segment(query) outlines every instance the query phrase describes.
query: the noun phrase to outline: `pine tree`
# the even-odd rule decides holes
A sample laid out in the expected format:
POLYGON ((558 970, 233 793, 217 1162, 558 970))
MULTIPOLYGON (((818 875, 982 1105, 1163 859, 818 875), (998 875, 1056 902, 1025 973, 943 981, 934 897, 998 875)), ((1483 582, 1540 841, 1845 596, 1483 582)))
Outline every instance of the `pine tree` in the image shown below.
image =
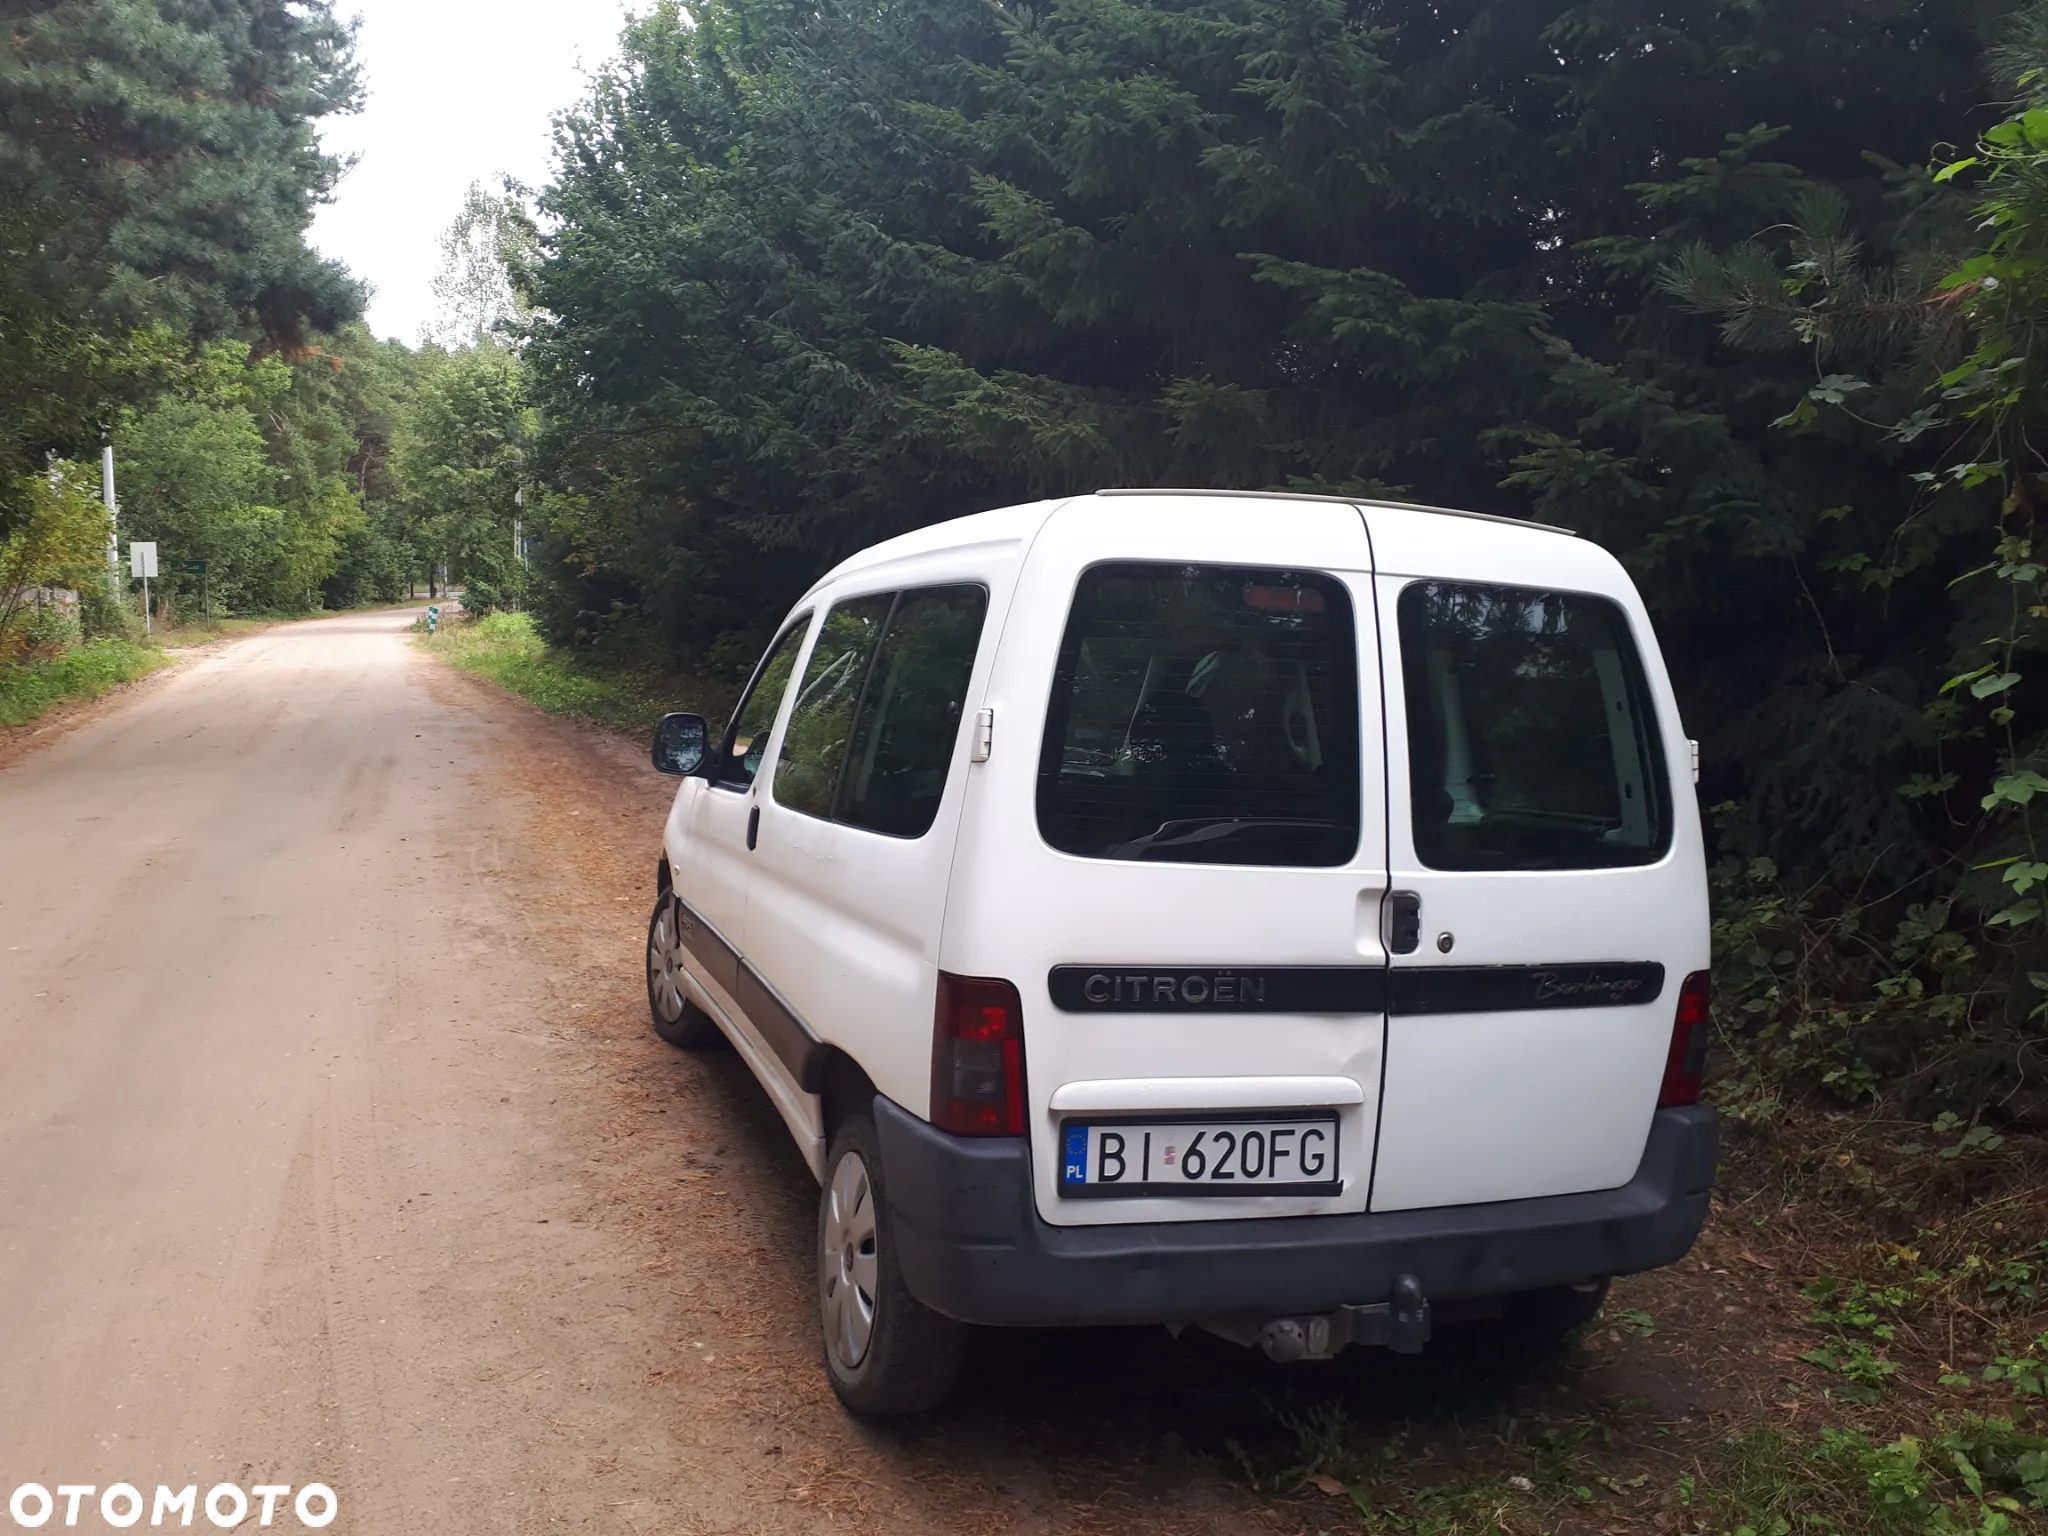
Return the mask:
POLYGON ((121 401, 146 398, 190 340, 232 334, 289 347, 360 312, 360 286, 303 242, 315 203, 330 189, 341 167, 319 150, 313 125, 323 116, 352 107, 358 95, 349 33, 322 0, 3 0, 0 10, 9 45, 0 51, 0 528, 7 522, 12 487, 50 452, 93 454, 121 401))

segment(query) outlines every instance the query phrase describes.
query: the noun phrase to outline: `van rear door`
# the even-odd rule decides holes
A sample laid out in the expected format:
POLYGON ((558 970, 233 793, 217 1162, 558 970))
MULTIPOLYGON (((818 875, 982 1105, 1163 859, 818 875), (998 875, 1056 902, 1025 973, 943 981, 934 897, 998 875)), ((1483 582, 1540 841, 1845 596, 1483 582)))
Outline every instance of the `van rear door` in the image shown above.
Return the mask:
POLYGON ((1392 508, 1367 508, 1378 562, 1378 607, 1388 726, 1391 969, 1386 1077, 1371 1207, 1384 1212, 1616 1188, 1633 1176, 1648 1138, 1684 978, 1707 965, 1708 923, 1699 825, 1675 703, 1641 602, 1618 564, 1598 547, 1559 533, 1392 508))
POLYGON ((1032 545, 1004 625, 986 699, 994 719, 991 759, 976 766, 954 864, 940 963, 949 973, 1014 981, 1023 1001, 1024 1064, 1038 1212, 1055 1226, 1200 1220, 1364 1210, 1379 1097, 1385 961, 1378 920, 1386 883, 1380 689, 1369 538, 1355 506, 1303 500, 1163 493, 1079 497, 1052 515, 1032 545))

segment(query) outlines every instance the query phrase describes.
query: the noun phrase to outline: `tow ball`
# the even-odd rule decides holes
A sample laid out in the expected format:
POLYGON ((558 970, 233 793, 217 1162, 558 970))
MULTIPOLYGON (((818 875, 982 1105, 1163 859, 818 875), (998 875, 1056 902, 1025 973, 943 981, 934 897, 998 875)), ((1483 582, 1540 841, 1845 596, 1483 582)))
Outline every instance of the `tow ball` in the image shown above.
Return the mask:
POLYGON ((1384 1347, 1401 1354, 1417 1354, 1431 1337, 1431 1308, 1416 1276, 1405 1274, 1396 1278, 1389 1302, 1341 1306, 1329 1312, 1277 1316, 1269 1319, 1220 1319, 1203 1321, 1199 1327, 1247 1347, 1255 1345, 1277 1363, 1329 1359, 1349 1346, 1384 1347))

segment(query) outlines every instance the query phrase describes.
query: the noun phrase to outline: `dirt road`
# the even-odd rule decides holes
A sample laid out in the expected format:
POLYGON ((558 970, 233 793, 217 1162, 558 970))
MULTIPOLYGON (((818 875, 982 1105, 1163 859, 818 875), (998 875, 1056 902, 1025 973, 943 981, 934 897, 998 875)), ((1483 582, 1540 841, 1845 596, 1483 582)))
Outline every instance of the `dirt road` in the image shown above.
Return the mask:
MULTIPOLYGON (((875 1433, 843 1418, 815 1366, 809 1253, 816 1190, 762 1097, 730 1053, 676 1054, 648 1033, 637 967, 665 784, 626 745, 549 720, 413 651, 397 613, 288 625, 212 650, 0 771, 0 1496, 20 1485, 331 1485, 339 1533, 1295 1529, 1192 1461, 1177 1435, 1164 1334, 992 1342, 949 1423, 875 1433)), ((78 1524, 103 1529, 96 1499, 83 1499, 78 1524)))

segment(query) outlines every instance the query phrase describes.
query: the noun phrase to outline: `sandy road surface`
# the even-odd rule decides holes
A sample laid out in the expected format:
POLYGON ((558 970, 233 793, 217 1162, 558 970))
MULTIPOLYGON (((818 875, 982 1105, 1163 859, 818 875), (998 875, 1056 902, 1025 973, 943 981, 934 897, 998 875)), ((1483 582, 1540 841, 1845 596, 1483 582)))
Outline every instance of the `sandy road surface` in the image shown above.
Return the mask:
MULTIPOLYGON (((1295 1529, 1200 1468, 1176 1438, 1184 1391, 1236 1400, 1246 1386, 1203 1365, 1182 1379, 1163 1333, 992 1341, 948 1422, 876 1433, 842 1417, 814 1365, 809 1261, 815 1190, 771 1112, 730 1052, 675 1054, 647 1032, 637 967, 664 784, 625 745, 548 720, 412 651, 397 613, 289 625, 189 657, 175 674, 0 770, 0 1490, 21 1484, 331 1484, 341 1501, 335 1532, 1093 1531, 1295 1529)), ((105 1529, 88 1499, 79 1526, 105 1529)))

